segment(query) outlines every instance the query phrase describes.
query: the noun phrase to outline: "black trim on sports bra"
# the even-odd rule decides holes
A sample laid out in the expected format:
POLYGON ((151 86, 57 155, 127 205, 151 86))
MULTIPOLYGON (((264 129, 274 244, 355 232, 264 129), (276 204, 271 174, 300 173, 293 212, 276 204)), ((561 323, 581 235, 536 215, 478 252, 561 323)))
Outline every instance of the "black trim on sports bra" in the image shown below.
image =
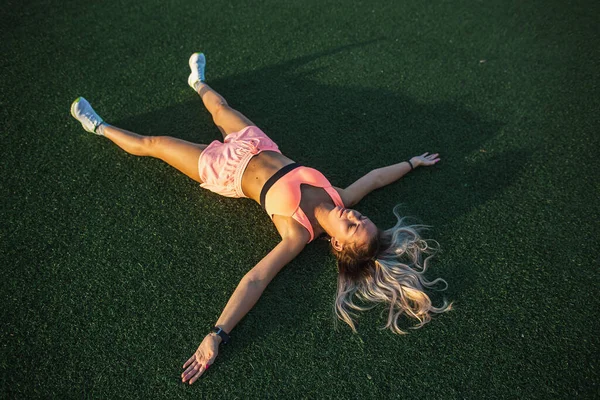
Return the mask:
POLYGON ((281 178, 286 174, 296 168, 300 167, 301 165, 297 163, 292 163, 283 167, 270 177, 267 181, 263 186, 261 190, 260 199, 260 203, 262 207, 266 210, 265 201, 266 195, 270 188, 281 178))

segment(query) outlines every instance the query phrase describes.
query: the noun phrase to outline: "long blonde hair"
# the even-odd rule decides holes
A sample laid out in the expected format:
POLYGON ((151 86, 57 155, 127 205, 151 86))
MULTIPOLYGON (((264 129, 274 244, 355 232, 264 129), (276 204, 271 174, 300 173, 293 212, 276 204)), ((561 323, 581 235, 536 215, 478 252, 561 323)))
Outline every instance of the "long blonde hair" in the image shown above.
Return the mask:
POLYGON ((417 325, 410 327, 410 329, 418 329, 431 320, 431 315, 451 310, 452 305, 445 298, 441 307, 434 307, 428 295, 424 292, 425 288, 432 288, 439 282, 445 283, 445 288, 436 290, 446 290, 448 286, 446 281, 440 278, 429 282, 424 276, 430 260, 438 249, 436 241, 423 239, 420 234, 422 230, 429 227, 423 225, 408 225, 398 212, 399 204, 392 210, 398 221, 392 228, 380 232, 362 249, 346 248, 340 252, 332 247, 332 251, 338 260, 338 286, 334 309, 337 317, 348 324, 357 333, 351 310, 362 311, 370 310, 380 303, 389 304, 387 324, 382 329, 389 328, 393 333, 406 334, 398 325, 399 317, 404 314, 419 321, 417 325), (355 304, 354 295, 360 300, 377 304, 367 306, 355 304))

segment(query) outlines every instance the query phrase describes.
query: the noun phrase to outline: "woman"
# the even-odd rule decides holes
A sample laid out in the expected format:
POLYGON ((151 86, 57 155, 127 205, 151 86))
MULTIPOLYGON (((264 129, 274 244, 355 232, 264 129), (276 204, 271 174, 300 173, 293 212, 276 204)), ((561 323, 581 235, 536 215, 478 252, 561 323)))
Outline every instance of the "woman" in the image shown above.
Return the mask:
POLYGON ((262 205, 274 223, 283 240, 243 277, 211 332, 206 336, 196 351, 183 366, 182 382, 194 383, 215 360, 220 342, 227 343, 231 331, 255 304, 268 284, 283 267, 297 256, 308 243, 322 235, 329 237, 331 248, 338 261, 338 288, 335 313, 356 332, 349 309, 364 310, 368 307, 356 305, 352 299, 354 293, 363 300, 390 304, 387 327, 397 333, 403 333, 397 323, 399 316, 405 314, 419 320, 418 328, 430 320, 430 314, 446 311, 451 307, 445 302, 441 308, 434 307, 422 288, 431 286, 442 279, 428 282, 423 276, 428 260, 421 257, 432 252, 418 232, 419 226, 405 226, 395 209, 398 222, 393 228, 381 232, 366 216, 351 208, 370 192, 395 181, 414 168, 433 165, 439 161, 438 155, 425 153, 400 163, 371 171, 345 189, 334 187, 318 170, 300 166, 280 152, 277 145, 241 113, 231 108, 222 97, 205 83, 205 55, 196 52, 189 59, 191 73, 187 83, 198 93, 224 138, 224 143, 214 140, 210 145, 196 144, 166 136, 143 136, 106 124, 84 98, 80 97, 71 105, 71 113, 83 126, 85 130, 104 136, 131 154, 160 158, 199 183, 204 188, 229 197, 248 197, 262 205))

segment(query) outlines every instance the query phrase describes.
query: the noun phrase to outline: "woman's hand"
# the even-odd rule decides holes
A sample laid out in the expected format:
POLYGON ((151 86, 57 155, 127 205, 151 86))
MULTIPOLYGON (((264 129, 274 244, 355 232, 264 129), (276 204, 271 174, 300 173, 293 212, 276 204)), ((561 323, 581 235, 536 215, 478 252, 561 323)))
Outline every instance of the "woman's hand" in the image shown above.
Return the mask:
POLYGON ((416 169, 417 166, 430 166, 435 164, 440 161, 440 158, 438 157, 438 153, 428 155, 429 153, 427 152, 419 156, 416 156, 410 159, 410 161, 416 169))
POLYGON ((183 366, 185 370, 182 374, 182 383, 188 381, 191 386, 213 363, 218 354, 218 348, 222 339, 217 335, 212 333, 207 335, 199 346, 195 353, 191 356, 183 366))

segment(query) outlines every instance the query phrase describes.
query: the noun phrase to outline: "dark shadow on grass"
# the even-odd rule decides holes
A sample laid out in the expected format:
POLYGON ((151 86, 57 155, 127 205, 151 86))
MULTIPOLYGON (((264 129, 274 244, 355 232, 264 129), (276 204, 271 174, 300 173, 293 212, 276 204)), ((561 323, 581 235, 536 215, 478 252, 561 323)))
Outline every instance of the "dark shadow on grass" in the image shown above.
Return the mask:
MULTIPOLYGON (((426 151, 441 153, 444 161, 434 168, 418 170, 400 182, 375 192, 358 207, 384 229, 393 224, 392 208, 398 203, 408 204, 408 212, 418 212, 423 223, 451 228, 453 221, 502 192, 529 160, 526 152, 511 152, 487 155, 484 144, 498 134, 503 123, 484 119, 454 102, 420 103, 402 94, 401 89, 392 90, 340 87, 321 84, 311 80, 311 62, 341 51, 353 51, 354 45, 302 57, 262 69, 209 82, 232 106, 245 114, 278 143, 283 153, 298 162, 321 170, 334 185, 344 187, 373 168, 396 163, 426 151)), ((331 256, 323 254, 324 243, 307 247, 301 259, 310 261, 321 257, 322 262, 292 262, 271 285, 256 308, 256 313, 278 307, 267 323, 248 324, 235 328, 240 333, 238 344, 246 346, 263 335, 281 335, 301 329, 312 329, 309 325, 303 327, 297 304, 302 303, 300 313, 320 307, 323 297, 310 295, 310 290, 327 261, 327 268, 335 268, 331 256)), ((143 134, 158 135, 167 134, 198 143, 208 143, 222 137, 198 98, 190 89, 190 100, 146 115, 140 115, 121 121, 112 121, 115 125, 143 134)), ((235 214, 239 225, 256 224, 258 218, 251 216, 263 210, 251 200, 227 199, 199 189, 198 198, 219 202, 227 213, 235 214)), ((468 254, 464 264, 446 272, 443 277, 451 283, 449 294, 458 293, 471 285, 479 272, 469 269, 468 254)), ((266 240, 275 246, 278 237, 274 228, 269 226, 266 240)), ((201 239, 220 245, 222 238, 215 236, 201 239)), ((173 224, 184 224, 188 216, 183 216, 173 224)), ((253 238, 239 239, 252 247, 253 238)), ((333 301, 335 286, 332 282, 332 291, 327 299, 333 301)), ((194 217, 201 220, 212 217, 200 214, 194 217)), ((270 223, 265 214, 258 222, 270 223)), ((239 267, 249 270, 253 265, 239 267)))

